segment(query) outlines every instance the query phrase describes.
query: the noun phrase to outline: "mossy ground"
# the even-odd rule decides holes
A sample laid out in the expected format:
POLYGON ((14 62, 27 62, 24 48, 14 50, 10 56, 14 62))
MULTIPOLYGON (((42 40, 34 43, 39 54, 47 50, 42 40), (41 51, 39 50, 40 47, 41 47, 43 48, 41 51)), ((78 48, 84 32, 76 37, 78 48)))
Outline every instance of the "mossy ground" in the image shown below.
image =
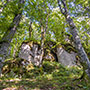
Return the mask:
POLYGON ((85 78, 81 80, 76 78, 78 78, 82 75, 83 71, 82 73, 82 68, 78 67, 74 67, 68 68, 64 67, 60 64, 56 62, 52 62, 46 61, 43 63, 43 67, 41 68, 33 67, 33 65, 31 69, 31 67, 27 68, 26 72, 21 74, 17 73, 16 75, 14 72, 10 72, 7 74, 2 76, 2 78, 0 78, 0 90, 90 90, 90 80, 86 78, 85 78), (76 79, 78 80, 73 80, 76 79))

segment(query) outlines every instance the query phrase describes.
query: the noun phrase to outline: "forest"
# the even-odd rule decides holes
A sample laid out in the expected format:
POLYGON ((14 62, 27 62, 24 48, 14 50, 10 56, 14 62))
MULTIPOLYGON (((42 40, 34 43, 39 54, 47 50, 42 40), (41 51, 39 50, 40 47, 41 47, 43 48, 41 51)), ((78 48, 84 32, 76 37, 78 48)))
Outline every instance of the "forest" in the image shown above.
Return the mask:
POLYGON ((0 0, 0 90, 90 90, 90 0, 0 0))

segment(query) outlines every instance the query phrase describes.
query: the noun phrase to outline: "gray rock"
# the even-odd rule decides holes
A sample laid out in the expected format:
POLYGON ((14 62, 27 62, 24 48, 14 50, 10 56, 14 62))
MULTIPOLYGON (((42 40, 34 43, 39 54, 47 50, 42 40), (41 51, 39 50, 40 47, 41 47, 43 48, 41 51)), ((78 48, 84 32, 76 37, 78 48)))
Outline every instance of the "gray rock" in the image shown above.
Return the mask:
MULTIPOLYGON (((38 66, 40 62, 40 59, 41 49, 38 48, 40 47, 36 44, 32 44, 34 45, 32 47, 25 43, 23 43, 21 47, 20 54, 19 52, 19 57, 26 60, 26 63, 23 62, 23 66, 24 64, 25 66, 29 64, 29 63, 33 63, 34 65, 38 66)), ((69 53, 62 48, 57 48, 57 52, 55 53, 57 53, 58 61, 65 66, 69 66, 68 67, 76 65, 76 56, 77 54, 73 52, 69 53)), ((44 58, 45 59, 49 60, 52 59, 50 60, 54 59, 54 56, 52 54, 47 53, 46 57, 45 55, 44 58)))
POLYGON ((75 63, 76 59, 77 58, 75 58, 77 54, 73 52, 69 53, 66 51, 61 47, 62 48, 57 48, 57 54, 58 60, 62 65, 70 67, 71 66, 72 66, 76 65, 76 61, 75 63))
POLYGON ((21 50, 19 54, 19 57, 26 60, 30 61, 32 58, 30 54, 30 50, 31 52, 30 47, 30 46, 26 44, 24 44, 21 46, 21 50))
POLYGON ((32 63, 37 66, 39 65, 40 55, 37 53, 40 53, 40 50, 38 50, 38 45, 35 45, 34 43, 33 47, 31 47, 27 44, 23 43, 25 44, 22 44, 21 49, 19 55, 19 57, 26 60, 26 63, 23 62, 22 64, 25 65, 29 65, 27 64, 32 63))

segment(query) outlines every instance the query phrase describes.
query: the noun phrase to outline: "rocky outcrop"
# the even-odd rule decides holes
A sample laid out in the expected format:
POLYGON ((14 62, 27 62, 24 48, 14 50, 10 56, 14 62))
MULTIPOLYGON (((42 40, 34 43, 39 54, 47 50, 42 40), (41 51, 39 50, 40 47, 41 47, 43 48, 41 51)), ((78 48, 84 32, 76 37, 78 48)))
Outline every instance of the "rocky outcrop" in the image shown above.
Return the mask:
POLYGON ((58 49, 57 47, 57 51, 58 63, 59 61, 62 65, 70 67, 71 66, 77 65, 76 64, 76 55, 78 54, 72 51, 73 52, 69 53, 66 51, 61 47, 59 47, 58 49))
MULTIPOLYGON (((27 64, 32 63, 37 66, 39 65, 40 52, 38 44, 34 44, 30 46, 28 43, 23 43, 20 50, 19 57, 26 60, 27 62, 27 64)), ((24 65, 24 62, 23 63, 24 65)))
MULTIPOLYGON (((68 67, 76 65, 76 55, 78 54, 73 51, 69 52, 71 51, 67 52, 69 51, 65 51, 68 49, 64 50, 66 49, 62 47, 53 48, 57 50, 49 49, 51 48, 49 44, 48 47, 50 48, 45 48, 45 53, 43 59, 46 60, 53 61, 57 61, 63 65, 65 66, 69 66, 68 67)), ((19 57, 23 59, 24 59, 24 61, 26 60, 25 64, 23 61, 22 63, 24 64, 22 65, 29 65, 27 64, 32 63, 36 66, 38 66, 40 62, 40 56, 41 52, 40 45, 36 43, 30 43, 32 42, 28 43, 23 43, 20 50, 19 57)), ((69 49, 71 50, 70 47, 69 49)))

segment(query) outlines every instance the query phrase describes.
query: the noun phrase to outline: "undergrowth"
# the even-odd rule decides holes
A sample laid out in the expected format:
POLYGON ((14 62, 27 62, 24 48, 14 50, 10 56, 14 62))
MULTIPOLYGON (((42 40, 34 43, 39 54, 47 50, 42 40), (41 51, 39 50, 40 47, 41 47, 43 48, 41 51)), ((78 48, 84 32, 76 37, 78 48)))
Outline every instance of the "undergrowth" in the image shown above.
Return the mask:
POLYGON ((26 70, 22 73, 19 72, 20 68, 19 69, 17 72, 18 73, 14 72, 12 68, 11 71, 6 74, 2 74, 4 75, 0 78, 0 90, 4 90, 6 89, 10 90, 14 90, 13 88, 15 88, 15 90, 86 90, 90 90, 90 83, 89 79, 85 78, 81 80, 79 79, 82 74, 83 73, 82 68, 78 67, 72 67, 68 68, 64 67, 60 64, 56 62, 52 62, 46 61, 42 64, 44 65, 40 68, 34 66, 28 67, 23 70, 26 70))

